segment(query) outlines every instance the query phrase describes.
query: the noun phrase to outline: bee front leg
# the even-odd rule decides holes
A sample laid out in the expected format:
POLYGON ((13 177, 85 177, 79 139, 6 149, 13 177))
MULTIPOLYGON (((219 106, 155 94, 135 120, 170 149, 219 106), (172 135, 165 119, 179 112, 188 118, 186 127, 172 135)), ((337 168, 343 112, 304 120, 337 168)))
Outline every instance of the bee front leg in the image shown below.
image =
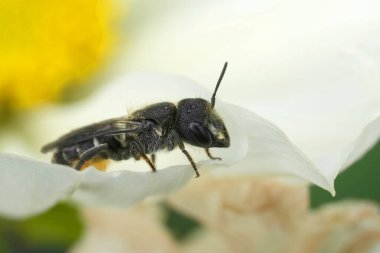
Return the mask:
POLYGON ((200 175, 198 171, 197 167, 193 159, 185 148, 184 144, 181 138, 177 132, 175 131, 173 131, 173 134, 176 140, 176 142, 181 150, 186 156, 190 162, 193 168, 196 175, 195 178, 198 178, 200 175))
POLYGON ((209 150, 209 148, 205 148, 205 151, 208 157, 213 160, 222 160, 222 158, 218 157, 216 157, 212 156, 209 150))

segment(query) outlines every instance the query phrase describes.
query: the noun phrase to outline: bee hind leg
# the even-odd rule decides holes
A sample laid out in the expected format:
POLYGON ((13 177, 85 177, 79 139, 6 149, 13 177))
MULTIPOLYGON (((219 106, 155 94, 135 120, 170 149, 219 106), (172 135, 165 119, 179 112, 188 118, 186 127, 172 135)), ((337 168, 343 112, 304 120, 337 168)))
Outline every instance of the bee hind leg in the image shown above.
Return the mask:
POLYGON ((97 146, 91 148, 87 150, 80 155, 79 160, 76 164, 75 167, 76 170, 80 170, 83 165, 97 155, 102 151, 108 149, 108 145, 105 143, 106 144, 101 144, 97 146))
POLYGON ((137 159, 140 159, 141 157, 147 162, 150 167, 153 173, 157 171, 154 164, 155 157, 154 159, 152 155, 153 161, 153 162, 150 160, 144 152, 143 148, 140 143, 134 140, 130 142, 134 144, 134 145, 137 150, 138 154, 137 155, 137 159))

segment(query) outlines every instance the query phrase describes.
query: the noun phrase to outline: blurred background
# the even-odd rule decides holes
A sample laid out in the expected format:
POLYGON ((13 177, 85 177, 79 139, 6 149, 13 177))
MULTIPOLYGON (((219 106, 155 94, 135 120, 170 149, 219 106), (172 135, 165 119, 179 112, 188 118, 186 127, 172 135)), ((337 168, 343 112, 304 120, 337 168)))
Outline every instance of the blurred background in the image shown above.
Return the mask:
MULTIPOLYGON (((73 206, 65 204, 59 204, 45 213, 29 219, 21 221, 17 221, 0 218, 0 252, 42 252, 51 253, 66 252, 82 237, 85 225, 82 221, 80 211, 73 206)), ((336 197, 332 197, 329 193, 317 187, 310 187, 310 200, 312 208, 316 209, 326 204, 336 202, 338 203, 343 200, 369 200, 380 204, 379 183, 379 174, 378 169, 380 162, 380 145, 378 144, 362 159, 353 165, 350 169, 338 176, 336 183, 336 189, 337 193, 336 197)), ((171 206, 164 203, 161 206, 165 213, 164 218, 160 220, 172 237, 180 243, 182 243, 194 233, 200 230, 202 226, 198 221, 170 207, 171 206)))
MULTIPOLYGON (((134 52, 130 52, 130 43, 134 43, 134 36, 140 28, 146 25, 146 20, 154 18, 154 8, 164 11, 163 7, 153 1, 143 1, 138 5, 134 1, 100 0, 33 1, 19 0, 3 0, 0 4, 0 148, 1 152, 16 152, 38 156, 39 148, 28 123, 29 116, 48 105, 66 106, 90 96, 100 87, 106 84, 105 80, 115 73, 115 69, 128 72, 128 60, 126 65, 120 65, 120 56, 127 58, 130 54, 132 59, 134 52), (134 23, 137 19, 142 22, 134 23)), ((83 235, 86 228, 80 209, 68 204, 59 204, 45 213, 25 220, 11 220, 0 217, 0 253, 13 252, 44 252, 49 253, 68 252, 83 235)), ((309 198, 311 208, 316 209, 328 203, 354 199, 371 201, 380 205, 380 142, 363 157, 337 177, 336 184, 336 197, 332 197, 328 192, 310 185, 309 198)), ((165 202, 158 205, 163 214, 159 221, 172 238, 180 244, 203 226, 200 222, 173 208, 165 202)), ((164 0, 162 5, 175 4, 164 0)), ((143 62, 136 65, 144 69, 143 62)), ((186 60, 180 59, 181 64, 185 64, 186 60)))

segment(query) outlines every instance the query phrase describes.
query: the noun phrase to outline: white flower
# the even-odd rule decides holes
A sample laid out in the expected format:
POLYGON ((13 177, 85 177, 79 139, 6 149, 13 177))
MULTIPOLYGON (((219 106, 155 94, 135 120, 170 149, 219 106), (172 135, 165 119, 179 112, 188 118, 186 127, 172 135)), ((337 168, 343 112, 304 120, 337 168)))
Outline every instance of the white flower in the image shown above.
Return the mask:
MULTIPOLYGON (((91 169, 79 172, 65 166, 49 164, 11 155, 1 154, 0 159, 1 174, 0 185, 6 189, 0 196, 0 209, 1 213, 9 216, 20 217, 41 212, 61 200, 75 201, 83 205, 108 205, 120 207, 128 207, 150 196, 164 196, 179 189, 193 177, 194 173, 187 159, 177 150, 169 154, 163 153, 158 155, 158 167, 162 169, 153 174, 144 163, 140 162, 140 171, 135 171, 138 163, 128 162, 115 163, 111 171, 106 173, 91 169), (176 155, 175 161, 169 161, 165 157, 176 155), (128 170, 117 170, 121 167, 128 170)), ((213 173, 232 175, 262 173, 272 173, 294 175, 333 191, 326 178, 317 169, 286 137, 278 128, 253 113, 239 107, 227 104, 217 99, 216 108, 224 119, 230 134, 231 142, 231 147, 227 149, 211 149, 214 154, 223 158, 223 163, 206 161, 206 156, 187 146, 190 152, 200 166, 203 176, 207 176, 201 169, 209 167, 226 167, 217 170, 213 173)), ((85 122, 89 123, 104 119, 105 115, 112 116, 121 115, 126 101, 133 105, 138 102, 167 101, 177 100, 181 98, 202 96, 207 99, 211 94, 187 79, 176 77, 153 75, 137 75, 119 79, 101 90, 94 97, 80 105, 73 105, 69 108, 53 108, 41 114, 32 115, 31 129, 43 129, 37 139, 44 141, 52 140, 57 133, 64 133, 59 128, 68 124, 82 126, 85 122)))
MULTIPOLYGON (((74 128, 110 117, 124 115, 126 106, 139 106, 159 101, 176 101, 188 97, 202 97, 208 99, 222 63, 229 59, 230 65, 217 98, 216 108, 225 120, 231 136, 232 148, 211 150, 217 155, 223 157, 223 163, 204 161, 206 157, 193 150, 189 150, 200 166, 202 176, 207 177, 205 168, 218 167, 209 174, 234 176, 263 173, 295 176, 318 185, 334 194, 333 182, 338 173, 360 157, 376 142, 380 134, 379 37, 376 32, 380 27, 377 2, 365 1, 358 4, 354 1, 338 1, 312 4, 299 1, 292 1, 267 3, 242 1, 198 1, 190 2, 168 0, 158 5, 151 2, 137 1, 132 4, 129 33, 131 38, 122 70, 150 70, 180 74, 193 78, 206 88, 208 92, 186 79, 171 76, 155 75, 136 75, 128 76, 118 73, 119 77, 112 81, 89 100, 64 108, 51 108, 32 116, 28 123, 36 138, 43 144, 74 128), (253 111, 277 124, 281 129, 257 115, 253 111)), ((178 189, 194 176, 186 158, 178 151, 158 156, 158 165, 161 170, 153 175, 142 163, 124 162, 117 165, 127 169, 143 167, 140 171, 113 171, 104 173, 89 169, 81 173, 64 166, 53 165, 4 154, 0 155, 0 184, 3 188, 0 195, 0 214, 21 218, 43 211, 61 200, 74 201, 83 205, 107 205, 127 207, 150 196, 164 196, 178 189)))
MULTIPOLYGON (((151 69, 190 76, 204 86, 208 86, 215 81, 211 73, 216 73, 222 63, 227 60, 231 63, 220 93, 219 97, 255 112, 279 126, 286 134, 329 179, 331 183, 341 169, 347 167, 346 159, 349 145, 353 149, 352 143, 363 129, 380 115, 380 37, 377 33, 380 29, 379 1, 367 0, 361 2, 340 0, 328 1, 304 1, 300 0, 278 1, 193 1, 189 2, 168 0, 164 4, 152 5, 140 0, 132 10, 144 12, 135 14, 136 19, 130 21, 134 28, 139 16, 148 13, 151 18, 145 20, 144 25, 133 32, 134 43, 130 43, 123 67, 132 70, 151 69)), ((377 141, 380 123, 374 123, 371 139, 372 144, 377 141)), ((351 162, 357 158, 358 154, 351 154, 351 162)), ((364 145, 362 150, 367 150, 368 146, 364 145)))

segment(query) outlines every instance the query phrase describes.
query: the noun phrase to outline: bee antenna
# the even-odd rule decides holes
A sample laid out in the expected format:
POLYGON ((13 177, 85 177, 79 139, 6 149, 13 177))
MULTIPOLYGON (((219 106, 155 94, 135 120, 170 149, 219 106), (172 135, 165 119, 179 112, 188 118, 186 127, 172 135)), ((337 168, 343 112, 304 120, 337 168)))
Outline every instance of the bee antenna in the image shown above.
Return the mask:
POLYGON ((224 66, 223 67, 222 71, 220 75, 217 83, 213 94, 211 98, 211 108, 214 108, 215 103, 215 99, 216 93, 222 80, 226 70, 228 63, 229 62, 225 62, 224 66))

